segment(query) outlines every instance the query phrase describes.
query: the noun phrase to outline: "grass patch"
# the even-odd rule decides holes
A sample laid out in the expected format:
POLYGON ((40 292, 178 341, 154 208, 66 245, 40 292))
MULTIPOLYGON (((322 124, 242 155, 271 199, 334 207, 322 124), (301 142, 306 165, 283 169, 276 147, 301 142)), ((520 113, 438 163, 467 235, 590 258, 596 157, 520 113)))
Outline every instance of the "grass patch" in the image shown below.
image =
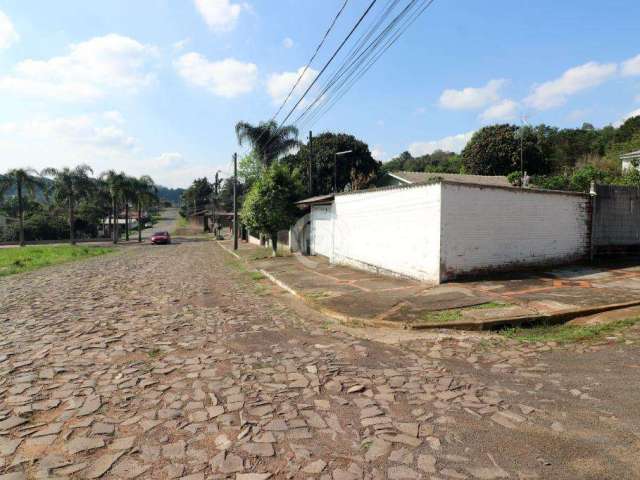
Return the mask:
MULTIPOLYGON (((249 253, 246 258, 253 261, 266 259, 273 258, 272 249, 269 247, 258 247, 249 253)), ((287 251, 278 249, 276 257, 284 257, 291 256, 291 253, 287 251)))
POLYGON ((161 351, 159 348, 154 348, 148 352, 149 357, 154 358, 156 358, 160 356, 162 352, 161 351))
POLYGON ((510 306, 509 304, 492 301, 470 307, 433 311, 427 312, 423 315, 422 319, 427 322, 433 323, 457 321, 463 319, 463 311, 504 308, 510 306))
POLYGON ((252 280, 257 281, 259 281, 265 278, 265 276, 261 273, 257 271, 252 271, 254 272, 250 272, 250 276, 252 280))
POLYGON ((590 325, 581 325, 559 324, 554 325, 544 324, 526 327, 505 328, 498 333, 508 338, 524 342, 549 342, 551 341, 560 343, 579 342, 594 340, 617 333, 640 322, 640 317, 602 324, 590 325))
POLYGON ((68 245, 66 246, 33 246, 4 248, 0 249, 0 277, 24 272, 56 264, 102 255, 113 251, 113 248, 108 247, 86 246, 79 245, 75 246, 68 245))

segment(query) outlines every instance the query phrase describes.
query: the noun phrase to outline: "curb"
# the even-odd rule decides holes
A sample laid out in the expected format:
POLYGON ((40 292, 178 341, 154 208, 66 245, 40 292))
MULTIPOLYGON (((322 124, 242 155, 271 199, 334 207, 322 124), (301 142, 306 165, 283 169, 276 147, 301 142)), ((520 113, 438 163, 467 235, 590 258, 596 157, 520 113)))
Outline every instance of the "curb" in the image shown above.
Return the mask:
POLYGON ((516 326, 546 322, 547 323, 562 323, 578 317, 587 316, 605 312, 627 308, 636 306, 640 306, 640 299, 628 302, 604 305, 559 311, 554 313, 546 314, 515 316, 480 322, 463 321, 431 323, 427 324, 414 324, 408 325, 408 328, 413 330, 436 329, 443 329, 441 328, 468 330, 489 330, 497 327, 506 326, 516 326))
MULTIPOLYGON (((408 330, 448 329, 478 331, 494 329, 498 327, 526 325, 545 322, 550 323, 562 323, 578 317, 586 316, 616 310, 637 306, 640 306, 640 300, 620 303, 564 310, 548 314, 538 314, 514 316, 479 322, 475 321, 459 321, 415 324, 349 316, 321 306, 285 283, 264 269, 252 269, 264 275, 270 281, 280 288, 301 300, 308 305, 321 313, 342 323, 352 326, 369 326, 408 330)), ((219 246, 232 255, 248 264, 250 263, 216 240, 219 246)))

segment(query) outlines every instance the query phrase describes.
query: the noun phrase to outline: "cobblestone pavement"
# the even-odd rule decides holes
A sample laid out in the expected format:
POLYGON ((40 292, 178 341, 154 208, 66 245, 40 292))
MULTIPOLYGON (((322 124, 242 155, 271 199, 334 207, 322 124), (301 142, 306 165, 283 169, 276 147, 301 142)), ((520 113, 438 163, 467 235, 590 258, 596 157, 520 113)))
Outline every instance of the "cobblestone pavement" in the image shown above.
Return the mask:
POLYGON ((420 334, 411 341, 388 344, 360 337, 325 321, 236 267, 230 256, 213 242, 179 240, 167 247, 127 246, 110 255, 5 278, 0 283, 0 479, 45 478, 184 479, 227 478, 261 480, 269 477, 332 480, 381 479, 429 479, 639 478, 640 435, 637 386, 640 379, 640 355, 635 331, 625 340, 561 349, 552 344, 521 345, 478 334, 446 336, 420 334))

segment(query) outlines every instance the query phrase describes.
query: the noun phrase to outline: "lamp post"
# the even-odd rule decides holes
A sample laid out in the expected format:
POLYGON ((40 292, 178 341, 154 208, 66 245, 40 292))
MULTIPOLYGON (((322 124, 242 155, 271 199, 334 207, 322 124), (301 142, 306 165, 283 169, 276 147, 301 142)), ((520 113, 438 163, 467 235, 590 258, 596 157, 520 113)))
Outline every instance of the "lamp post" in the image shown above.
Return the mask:
POLYGON ((352 150, 345 150, 347 151, 343 151, 334 153, 334 185, 333 194, 337 193, 337 157, 339 156, 346 155, 353 152, 352 150))

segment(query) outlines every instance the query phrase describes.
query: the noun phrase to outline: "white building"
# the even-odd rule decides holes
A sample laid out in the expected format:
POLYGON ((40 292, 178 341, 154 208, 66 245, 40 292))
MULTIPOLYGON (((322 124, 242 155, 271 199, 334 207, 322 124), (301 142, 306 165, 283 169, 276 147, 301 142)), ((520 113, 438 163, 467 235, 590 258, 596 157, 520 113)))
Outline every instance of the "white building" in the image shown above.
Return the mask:
POLYGON ((310 220, 310 253, 328 257, 332 263, 349 265, 381 273, 410 277, 436 284, 462 276, 520 268, 524 266, 540 266, 572 262, 588 257, 590 253, 590 196, 578 193, 523 189, 509 186, 480 184, 471 181, 434 178, 430 183, 352 192, 309 199, 300 203, 311 205, 310 220))
POLYGON ((621 155, 622 165, 622 171, 626 171, 632 168, 640 169, 640 150, 638 150, 621 155))

